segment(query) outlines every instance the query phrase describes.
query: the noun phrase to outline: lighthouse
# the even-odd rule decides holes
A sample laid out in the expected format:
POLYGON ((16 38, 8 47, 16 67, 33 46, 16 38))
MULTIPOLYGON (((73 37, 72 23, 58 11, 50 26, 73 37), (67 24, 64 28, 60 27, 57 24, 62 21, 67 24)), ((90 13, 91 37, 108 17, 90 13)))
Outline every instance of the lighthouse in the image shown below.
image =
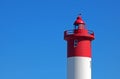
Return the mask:
POLYGON ((64 40, 68 41, 67 42, 67 79, 91 79, 91 57, 92 59, 91 54, 91 41, 94 40, 94 32, 87 29, 85 25, 85 23, 82 19, 81 16, 79 16, 76 19, 75 23, 74 21, 74 29, 72 30, 68 30, 64 31, 64 40))

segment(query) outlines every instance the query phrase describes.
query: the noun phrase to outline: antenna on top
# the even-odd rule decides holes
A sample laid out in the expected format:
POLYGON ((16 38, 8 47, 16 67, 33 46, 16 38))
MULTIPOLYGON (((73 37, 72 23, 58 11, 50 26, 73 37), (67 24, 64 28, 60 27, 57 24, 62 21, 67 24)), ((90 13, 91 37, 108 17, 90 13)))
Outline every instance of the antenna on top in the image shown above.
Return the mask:
POLYGON ((82 14, 81 13, 77 14, 81 16, 82 14))

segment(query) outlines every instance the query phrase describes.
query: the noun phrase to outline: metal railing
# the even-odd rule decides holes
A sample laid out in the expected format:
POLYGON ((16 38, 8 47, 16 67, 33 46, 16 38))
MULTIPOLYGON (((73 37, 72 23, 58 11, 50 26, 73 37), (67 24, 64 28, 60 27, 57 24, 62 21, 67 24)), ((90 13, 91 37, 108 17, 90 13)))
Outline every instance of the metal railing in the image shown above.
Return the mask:
POLYGON ((92 35, 94 35, 94 32, 92 30, 88 30, 88 33, 92 35))
POLYGON ((74 30, 67 30, 65 31, 67 35, 74 34, 74 30))
MULTIPOLYGON (((72 30, 67 30, 65 31, 65 35, 69 35, 74 34, 74 29, 72 30)), ((92 30, 88 30, 88 34, 93 35, 94 35, 94 32, 92 30)))

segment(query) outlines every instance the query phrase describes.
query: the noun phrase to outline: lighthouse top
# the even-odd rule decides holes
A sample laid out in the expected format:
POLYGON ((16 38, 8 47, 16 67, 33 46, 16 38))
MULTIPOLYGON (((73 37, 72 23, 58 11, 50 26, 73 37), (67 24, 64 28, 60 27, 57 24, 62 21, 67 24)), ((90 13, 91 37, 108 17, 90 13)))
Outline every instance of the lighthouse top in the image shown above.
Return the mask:
POLYGON ((78 16, 75 22, 74 23, 75 26, 78 26, 80 24, 85 24, 81 17, 82 16, 78 16))
POLYGON ((81 16, 78 16, 74 23, 74 27, 75 26, 73 30, 68 30, 64 31, 64 40, 68 41, 67 42, 67 47, 68 45, 67 50, 68 48, 67 53, 68 53, 67 56, 70 57, 78 56, 87 57, 91 57, 91 41, 94 40, 94 32, 93 31, 89 31, 89 30, 85 28, 85 23, 82 19, 81 16))
POLYGON ((75 26, 73 30, 66 30, 64 33, 64 38, 65 40, 78 39, 84 39, 93 40, 94 38, 94 32, 89 30, 85 28, 85 23, 82 19, 81 16, 78 16, 75 21, 74 23, 74 27, 75 26))

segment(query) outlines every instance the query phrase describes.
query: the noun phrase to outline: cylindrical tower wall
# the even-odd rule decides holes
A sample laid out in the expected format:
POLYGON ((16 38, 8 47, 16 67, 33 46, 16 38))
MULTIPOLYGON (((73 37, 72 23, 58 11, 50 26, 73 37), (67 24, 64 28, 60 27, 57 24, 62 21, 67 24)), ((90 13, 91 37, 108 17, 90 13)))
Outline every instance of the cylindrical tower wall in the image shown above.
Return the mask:
POLYGON ((86 39, 70 39, 72 40, 68 40, 67 45, 67 56, 69 57, 78 56, 91 57, 91 41, 86 39))
POLYGON ((91 79, 91 58, 89 57, 68 57, 67 60, 67 79, 91 79))

